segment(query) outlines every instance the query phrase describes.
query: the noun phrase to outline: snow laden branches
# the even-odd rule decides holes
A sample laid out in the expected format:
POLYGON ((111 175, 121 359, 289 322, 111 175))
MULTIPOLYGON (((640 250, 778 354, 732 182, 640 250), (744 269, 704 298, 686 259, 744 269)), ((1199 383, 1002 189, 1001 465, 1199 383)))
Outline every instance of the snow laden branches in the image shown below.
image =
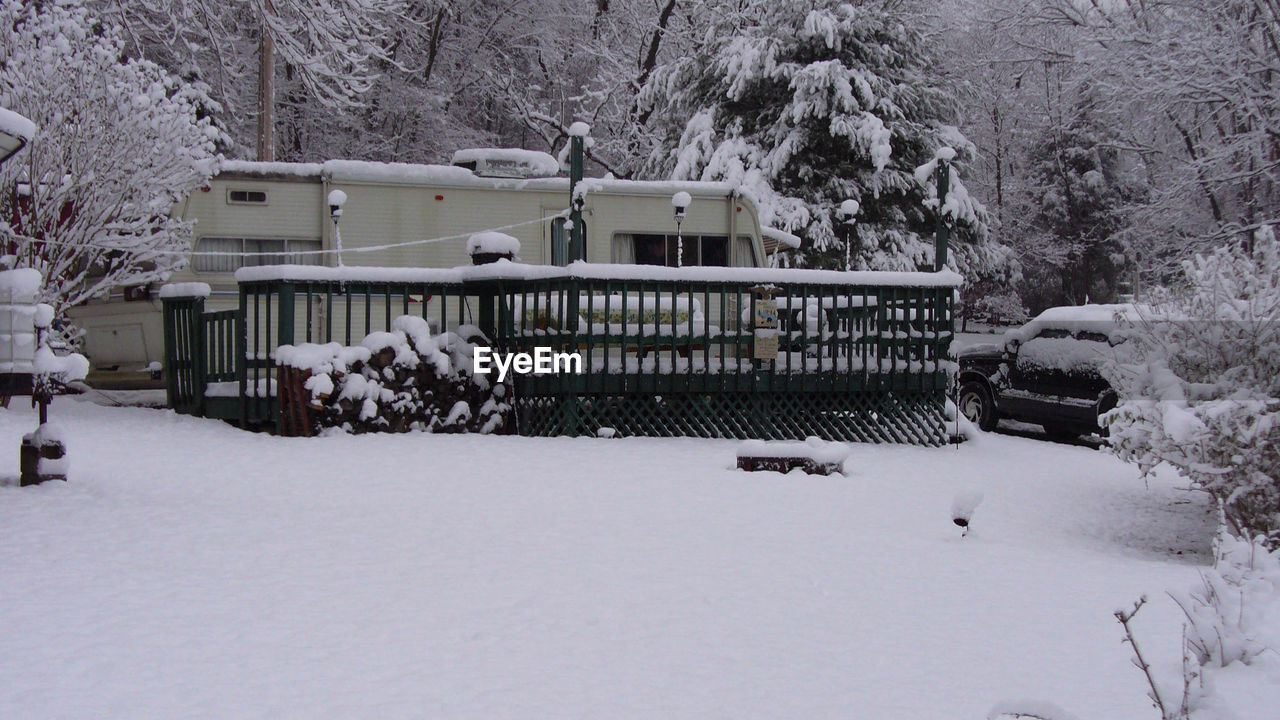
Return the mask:
POLYGON ((0 39, 0 103, 31 118, 39 128, 27 149, 4 166, 0 179, 7 223, 0 225, 0 237, 21 265, 42 271, 46 279, 42 298, 61 315, 67 308, 118 286, 147 283, 164 277, 189 248, 191 224, 169 217, 173 204, 209 179, 214 165, 214 146, 220 134, 196 110, 207 99, 190 86, 182 85, 149 61, 124 58, 119 31, 102 25, 76 4, 30 4, 9 0, 0 6, 4 24, 15 29, 0 39))
MULTIPOLYGON (((955 146, 966 160, 973 148, 956 129, 943 124, 954 113, 952 94, 938 83, 926 40, 908 3, 868 2, 857 6, 821 1, 812 9, 790 3, 754 2, 710 28, 699 50, 658 67, 641 94, 665 139, 648 160, 646 172, 681 179, 721 180, 738 184, 760 206, 762 223, 805 237, 797 262, 820 266, 842 266, 847 241, 853 267, 911 271, 932 263, 935 207, 926 206, 928 188, 913 176, 915 168, 930 161, 940 146, 955 146), (861 208, 853 223, 843 225, 837 209, 849 199, 861 208)), ((956 223, 958 269, 971 270, 999 261, 987 238, 985 211, 976 201, 956 223)))
POLYGON ((1149 472, 1163 462, 1175 467, 1196 486, 1220 500, 1233 531, 1242 536, 1266 535, 1272 548, 1280 543, 1280 250, 1270 227, 1256 233, 1252 248, 1226 247, 1185 262, 1187 289, 1170 295, 1145 312, 1146 317, 1127 331, 1129 350, 1102 368, 1123 401, 1106 417, 1114 453, 1149 472))

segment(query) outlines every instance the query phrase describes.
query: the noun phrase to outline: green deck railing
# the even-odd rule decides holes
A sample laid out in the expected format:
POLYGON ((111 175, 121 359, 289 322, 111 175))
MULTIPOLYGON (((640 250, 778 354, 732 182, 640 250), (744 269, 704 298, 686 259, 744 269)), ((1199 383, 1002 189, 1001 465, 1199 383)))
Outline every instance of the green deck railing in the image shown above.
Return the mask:
POLYGON ((944 403, 951 376, 952 302, 959 277, 949 273, 851 273, 698 268, 681 269, 578 265, 566 269, 504 265, 472 268, 380 272, 365 268, 256 268, 239 276, 239 308, 206 313, 197 299, 171 298, 165 301, 166 353, 171 402, 178 411, 237 420, 247 425, 275 423, 279 415, 271 353, 277 345, 307 342, 357 343, 370 332, 389 329, 394 318, 407 313, 427 318, 438 331, 473 325, 489 339, 496 353, 533 352, 539 347, 580 356, 581 372, 514 377, 518 430, 525 435, 584 435, 606 427, 628 435, 689 435, 705 437, 801 438, 812 435, 841 440, 944 444, 944 403), (776 307, 777 329, 762 328, 757 314, 776 307))

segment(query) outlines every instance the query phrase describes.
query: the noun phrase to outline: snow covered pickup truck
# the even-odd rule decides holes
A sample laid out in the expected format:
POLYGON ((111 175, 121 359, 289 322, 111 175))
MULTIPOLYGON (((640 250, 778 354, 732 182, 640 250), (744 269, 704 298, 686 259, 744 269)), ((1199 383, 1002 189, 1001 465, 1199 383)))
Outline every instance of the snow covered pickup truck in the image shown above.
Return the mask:
POLYGON ((1131 305, 1088 305, 1048 309, 1024 326, 1005 333, 1003 345, 985 344, 959 350, 960 384, 958 407, 963 415, 984 430, 994 429, 999 419, 1005 418, 1042 425, 1049 437, 1068 438, 1086 434, 1106 434, 1097 418, 1116 406, 1116 394, 1099 371, 1100 363, 1116 349, 1112 341, 1118 320, 1134 311, 1131 305))

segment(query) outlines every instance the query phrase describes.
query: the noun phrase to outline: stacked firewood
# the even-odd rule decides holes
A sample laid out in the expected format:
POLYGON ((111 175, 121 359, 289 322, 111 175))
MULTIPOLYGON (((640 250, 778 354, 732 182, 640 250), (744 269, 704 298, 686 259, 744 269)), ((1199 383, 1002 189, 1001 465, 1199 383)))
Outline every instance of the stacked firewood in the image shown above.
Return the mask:
POLYGON ((353 433, 378 432, 511 433, 516 430, 510 383, 472 372, 472 357, 476 346, 487 342, 475 327, 463 327, 456 333, 432 334, 422 319, 406 315, 395 320, 390 332, 372 332, 359 346, 345 347, 338 344, 282 346, 276 351, 283 420, 282 434, 311 436, 326 428, 338 428, 353 433))

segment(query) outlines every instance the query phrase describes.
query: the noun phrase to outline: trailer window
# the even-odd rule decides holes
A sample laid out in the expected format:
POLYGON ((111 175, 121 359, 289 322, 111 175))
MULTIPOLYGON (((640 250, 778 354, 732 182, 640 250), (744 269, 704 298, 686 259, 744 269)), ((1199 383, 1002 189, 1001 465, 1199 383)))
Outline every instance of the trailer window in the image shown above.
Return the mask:
POLYGON ((267 192, 264 190, 244 190, 230 189, 228 192, 228 204, 248 204, 263 205, 267 204, 267 192))
MULTIPOLYGON (((557 266, 565 266, 576 258, 570 257, 572 241, 571 233, 567 218, 560 217, 553 220, 551 226, 551 264, 557 266)), ((587 226, 585 220, 579 220, 582 224, 582 234, 584 241, 587 236, 587 226)))
POLYGON ((305 252, 313 253, 322 249, 321 241, 317 239, 283 239, 202 237, 197 240, 191 266, 197 272, 233 272, 241 267, 288 264, 299 265, 321 265, 323 256, 316 254, 299 254, 305 252))
POLYGON ((616 234, 613 240, 612 260, 616 263, 677 267, 677 253, 682 252, 681 260, 684 266, 729 266, 728 238, 724 236, 706 235, 686 235, 679 237, 673 234, 616 234))
POLYGON ((734 265, 738 267, 759 267, 754 250, 755 247, 751 236, 738 235, 735 241, 735 252, 734 265))

